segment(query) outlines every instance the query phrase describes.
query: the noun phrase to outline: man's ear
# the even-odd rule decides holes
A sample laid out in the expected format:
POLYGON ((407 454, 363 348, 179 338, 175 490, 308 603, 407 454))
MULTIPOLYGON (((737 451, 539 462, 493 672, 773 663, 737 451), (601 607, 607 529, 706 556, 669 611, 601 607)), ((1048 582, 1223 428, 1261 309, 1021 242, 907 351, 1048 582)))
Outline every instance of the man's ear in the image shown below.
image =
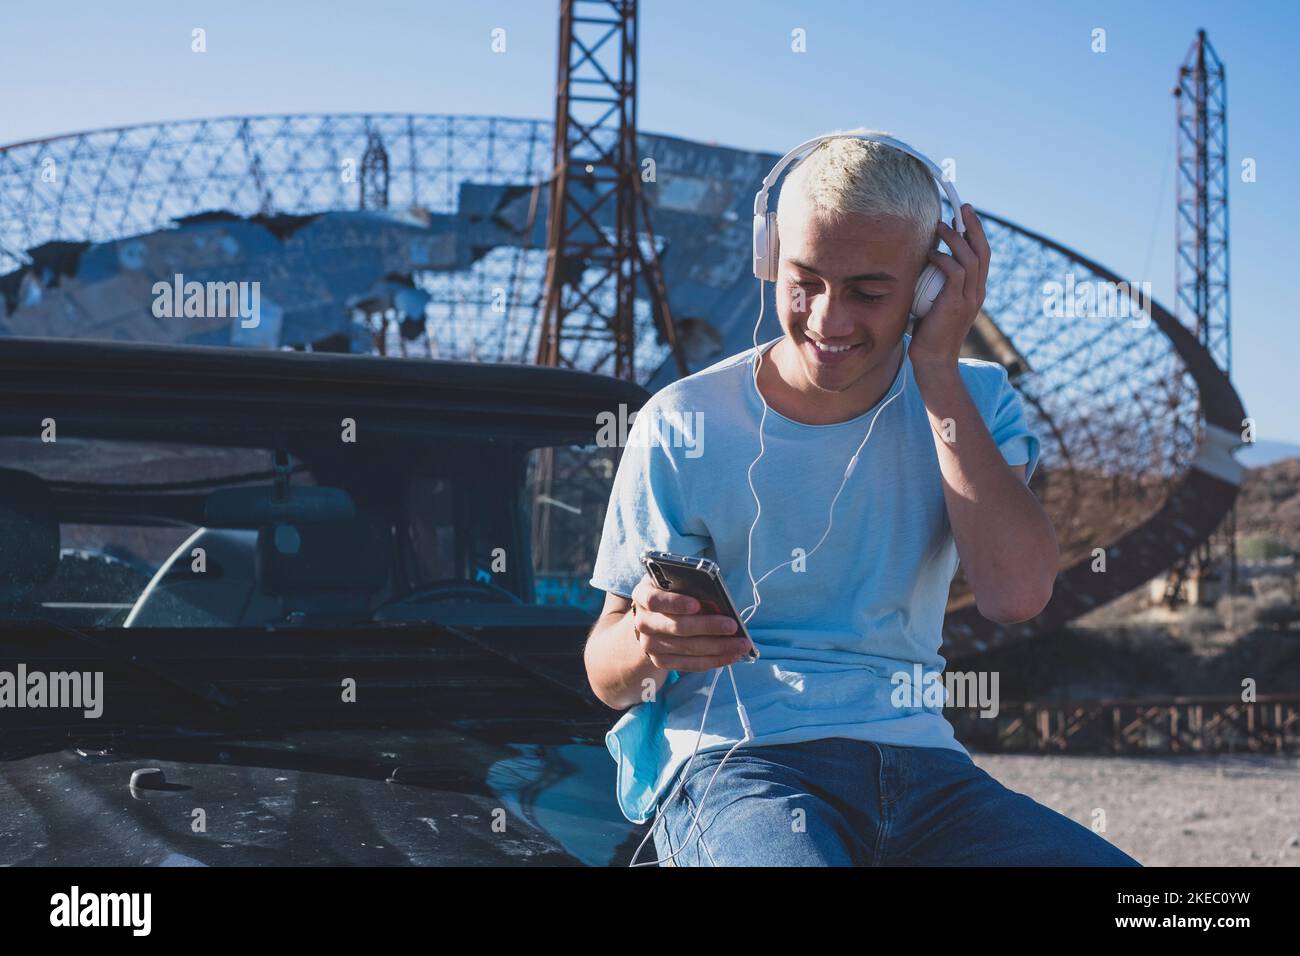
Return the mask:
POLYGON ((922 249, 920 257, 921 259, 920 271, 923 271, 925 267, 929 264, 928 255, 929 251, 938 251, 940 246, 941 241, 936 229, 932 230, 929 241, 922 249))
POLYGON ((938 251, 940 242, 939 236, 935 233, 932 237, 930 244, 924 247, 920 255, 920 260, 917 272, 918 278, 930 263, 927 254, 931 251, 938 251))

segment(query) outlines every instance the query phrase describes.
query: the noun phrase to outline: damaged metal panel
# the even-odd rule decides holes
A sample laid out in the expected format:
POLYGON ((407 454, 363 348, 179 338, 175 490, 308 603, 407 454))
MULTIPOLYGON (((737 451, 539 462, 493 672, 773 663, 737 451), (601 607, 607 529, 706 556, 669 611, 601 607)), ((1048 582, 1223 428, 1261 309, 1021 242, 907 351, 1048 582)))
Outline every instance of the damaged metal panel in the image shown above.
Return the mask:
MULTIPOLYGON (((456 222, 446 217, 422 218, 398 211, 342 211, 301 218, 293 223, 218 215, 191 217, 166 230, 92 246, 81 255, 62 254, 58 261, 65 275, 40 260, 6 279, 15 292, 13 306, 0 319, 3 334, 258 347, 302 346, 331 336, 352 334, 349 301, 366 292, 385 275, 422 269, 455 269, 459 249, 456 222), (257 317, 222 314, 158 314, 156 283, 174 285, 180 275, 182 284, 257 283, 257 317)), ((369 350, 364 337, 357 350, 369 350)))

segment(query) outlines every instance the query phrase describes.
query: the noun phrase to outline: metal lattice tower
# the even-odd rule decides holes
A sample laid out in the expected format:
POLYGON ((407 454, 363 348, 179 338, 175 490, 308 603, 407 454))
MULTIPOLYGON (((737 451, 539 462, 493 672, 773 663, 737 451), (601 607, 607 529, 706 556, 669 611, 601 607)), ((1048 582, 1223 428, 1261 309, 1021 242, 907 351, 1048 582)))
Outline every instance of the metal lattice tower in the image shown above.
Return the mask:
POLYGON ((379 209, 388 207, 389 175, 389 159, 388 154, 378 133, 372 130, 368 134, 366 151, 362 159, 360 173, 360 209, 379 209))
POLYGON ((1177 251, 1177 316, 1195 329, 1199 339, 1224 371, 1231 374, 1231 335, 1228 248, 1229 242, 1228 207, 1226 71, 1202 29, 1179 70, 1179 83, 1174 92, 1178 108, 1177 251))
MULTIPOLYGON (((586 355, 585 367, 635 381, 639 310, 649 312, 661 343, 667 343, 680 375, 690 372, 677 341, 640 177, 636 127, 637 0, 561 0, 553 161, 547 234, 547 265, 536 360, 541 365, 576 367, 578 357, 586 355), (643 281, 649 306, 637 301, 638 278, 643 281), (590 361, 594 342, 597 358, 590 361)), ((548 503, 554 478, 593 467, 591 460, 557 455, 549 448, 540 454, 533 478, 548 503)), ((535 511, 533 539, 542 564, 551 549, 552 508, 535 511)))
MULTIPOLYGON (((1179 71, 1177 87, 1173 91, 1177 105, 1176 314, 1181 322, 1195 331, 1197 339, 1226 375, 1231 375, 1231 312, 1230 308, 1226 80, 1225 69, 1203 31, 1199 31, 1179 71)), ((1228 563, 1231 590, 1236 587, 1235 509, 1229 512, 1217 534, 1228 563)), ((1205 541, 1194 555, 1195 573, 1204 577, 1211 564, 1213 539, 1205 541)))
POLYGON ((661 342, 667 342, 682 375, 689 371, 677 343, 640 183, 636 128, 637 0, 562 0, 557 79, 553 172, 550 197, 545 288, 536 362, 545 365, 574 367, 574 357, 588 342, 600 343, 601 358, 583 363, 589 369, 634 381, 638 318, 637 279, 644 281, 651 315, 661 342), (597 214, 609 224, 600 225, 597 214))

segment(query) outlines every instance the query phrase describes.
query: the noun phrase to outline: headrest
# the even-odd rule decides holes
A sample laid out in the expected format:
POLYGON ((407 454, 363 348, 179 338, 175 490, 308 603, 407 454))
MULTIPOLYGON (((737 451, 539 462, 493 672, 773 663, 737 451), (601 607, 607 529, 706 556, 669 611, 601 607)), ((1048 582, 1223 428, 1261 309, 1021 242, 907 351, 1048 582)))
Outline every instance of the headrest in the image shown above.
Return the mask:
POLYGON ((0 468, 0 604, 16 604, 25 600, 54 575, 59 562, 60 530, 51 492, 45 482, 37 476, 24 471, 0 468))
POLYGON ((269 595, 300 594, 306 592, 333 591, 376 592, 387 583, 389 550, 383 527, 360 518, 345 523, 282 525, 258 530, 256 572, 260 590, 269 595))

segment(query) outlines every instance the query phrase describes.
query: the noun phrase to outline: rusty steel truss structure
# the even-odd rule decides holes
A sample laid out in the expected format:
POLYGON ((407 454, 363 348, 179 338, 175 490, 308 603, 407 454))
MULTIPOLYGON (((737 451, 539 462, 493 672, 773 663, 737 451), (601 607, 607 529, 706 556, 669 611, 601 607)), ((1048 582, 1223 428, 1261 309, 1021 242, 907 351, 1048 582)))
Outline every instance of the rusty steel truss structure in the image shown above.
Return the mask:
MULTIPOLYGON (((1201 29, 1180 68, 1174 92, 1177 112, 1176 206, 1176 307, 1179 320, 1195 331, 1198 341, 1220 368, 1230 376, 1232 371, 1231 300, 1230 295, 1227 115, 1226 69, 1201 29)), ((1192 574, 1202 581, 1214 573, 1214 550, 1223 551, 1230 591, 1237 590, 1237 570, 1235 509, 1230 509, 1217 534, 1205 540, 1168 578, 1166 601, 1172 604, 1186 598, 1179 590, 1192 574)))
POLYGON ((550 187, 546 275, 536 362, 545 365, 572 365, 571 355, 588 342, 603 343, 612 355, 611 374, 635 381, 635 315, 638 298, 648 302, 652 322, 661 340, 667 344, 680 375, 689 371, 677 341, 641 183, 642 169, 637 148, 636 100, 637 78, 637 0, 561 0, 553 159, 550 187), (611 225, 602 224, 607 209, 613 209, 611 225))

